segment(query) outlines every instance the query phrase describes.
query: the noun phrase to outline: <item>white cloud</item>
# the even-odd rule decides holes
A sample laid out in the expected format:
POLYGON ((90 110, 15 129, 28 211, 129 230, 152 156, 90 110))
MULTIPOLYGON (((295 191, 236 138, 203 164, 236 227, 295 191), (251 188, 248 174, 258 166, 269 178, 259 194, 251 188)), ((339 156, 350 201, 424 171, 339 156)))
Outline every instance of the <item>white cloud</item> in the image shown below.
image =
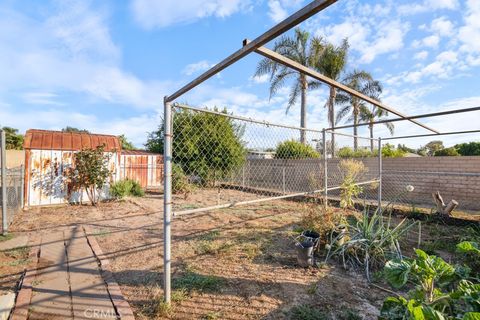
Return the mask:
POLYGON ((215 65, 213 64, 212 64, 205 60, 200 61, 195 63, 189 64, 182 70, 182 73, 189 76, 196 73, 207 70, 215 65))
POLYGON ((480 54, 480 1, 476 0, 467 0, 467 12, 464 18, 464 24, 459 30, 458 37, 462 44, 461 50, 465 52, 480 54))
POLYGON ((414 56, 415 59, 420 60, 424 60, 428 57, 429 53, 428 51, 422 50, 424 51, 417 52, 414 56))
POLYGON ((242 11, 250 10, 250 1, 246 0, 133 0, 131 4, 134 17, 137 23, 145 29, 161 28, 176 24, 190 23, 202 18, 213 16, 222 18, 227 17, 233 14, 242 11))
POLYGON ((263 74, 265 75, 257 76, 253 76, 248 79, 251 81, 252 81, 257 84, 267 83, 269 81, 270 77, 270 75, 268 74, 263 74))
POLYGON ((415 40, 412 44, 412 46, 415 48, 422 47, 437 48, 440 41, 440 37, 436 35, 431 35, 424 38, 420 40, 415 40))
POLYGON ((303 0, 268 0, 268 9, 269 7, 268 15, 272 20, 273 22, 277 23, 287 18, 291 9, 295 9, 299 7, 303 2, 303 0))
POLYGON ((54 93, 48 92, 27 92, 23 94, 23 99, 26 103, 40 105, 61 105, 63 104, 57 101, 58 97, 58 95, 54 93))
POLYGON ((123 71, 120 66, 121 55, 110 34, 105 15, 81 1, 69 1, 66 5, 63 1, 58 10, 44 20, 34 19, 12 10, 0 6, 0 57, 0 71, 0 92, 22 92, 24 101, 45 104, 53 101, 53 96, 47 97, 31 96, 30 92, 43 92, 59 95, 62 91, 85 94, 94 98, 141 108, 156 108, 171 85, 167 82, 143 81, 133 74, 123 71))
POLYGON ((430 30, 434 33, 440 36, 446 36, 448 37, 453 35, 454 31, 454 26, 452 22, 445 17, 441 17, 433 20, 430 27, 430 30))
POLYGON ((423 2, 419 2, 400 5, 397 9, 400 14, 406 15, 410 15, 438 10, 454 10, 458 8, 458 0, 424 0, 423 2))

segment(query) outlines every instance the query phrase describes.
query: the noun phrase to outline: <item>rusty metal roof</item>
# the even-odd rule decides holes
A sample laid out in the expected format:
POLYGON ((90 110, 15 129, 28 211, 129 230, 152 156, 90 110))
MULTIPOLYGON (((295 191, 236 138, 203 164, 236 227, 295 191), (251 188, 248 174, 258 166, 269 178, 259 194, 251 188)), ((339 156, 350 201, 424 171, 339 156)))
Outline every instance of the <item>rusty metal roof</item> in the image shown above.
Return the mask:
POLYGON ((121 155, 146 155, 157 156, 161 156, 162 154, 151 152, 143 150, 122 150, 121 153, 121 155))
POLYGON ((96 148, 98 146, 105 145, 105 151, 121 151, 121 144, 119 138, 113 135, 107 135, 84 133, 79 133, 31 129, 26 131, 23 147, 26 149, 55 150, 61 150, 76 151, 84 149, 96 148))

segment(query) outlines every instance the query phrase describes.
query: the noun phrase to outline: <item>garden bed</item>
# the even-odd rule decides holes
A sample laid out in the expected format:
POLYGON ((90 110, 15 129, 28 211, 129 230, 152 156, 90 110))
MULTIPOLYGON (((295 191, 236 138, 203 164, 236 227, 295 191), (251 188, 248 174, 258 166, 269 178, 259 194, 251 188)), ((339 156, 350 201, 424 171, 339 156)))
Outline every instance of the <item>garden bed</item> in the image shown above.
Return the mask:
MULTIPOLYGON (((335 315, 340 319, 376 319, 383 301, 390 294, 382 290, 369 286, 361 270, 344 270, 335 260, 316 268, 303 269, 297 266, 293 239, 298 234, 300 221, 310 205, 287 200, 264 203, 249 207, 239 207, 174 218, 172 226, 173 298, 173 307, 169 308, 162 304, 162 264, 163 260, 162 231, 163 197, 158 194, 145 197, 99 204, 99 207, 83 206, 67 206, 52 208, 37 208, 18 215, 12 230, 30 233, 44 232, 62 225, 85 224, 96 238, 106 257, 110 260, 115 278, 133 309, 137 319, 147 319, 169 317, 176 319, 250 319, 254 318, 279 319, 285 318, 302 319, 302 315, 335 315)), ((448 257, 457 241, 466 231, 465 227, 449 226, 432 222, 422 222, 421 248, 448 257)), ((205 203, 216 198, 216 190, 198 190, 188 198, 188 203, 205 203)), ((418 244, 418 233, 415 228, 402 243, 403 254, 410 255, 418 244)), ((176 197, 175 201, 180 206, 188 204, 182 197, 176 197)), ((230 190, 233 196, 238 191, 230 190)))

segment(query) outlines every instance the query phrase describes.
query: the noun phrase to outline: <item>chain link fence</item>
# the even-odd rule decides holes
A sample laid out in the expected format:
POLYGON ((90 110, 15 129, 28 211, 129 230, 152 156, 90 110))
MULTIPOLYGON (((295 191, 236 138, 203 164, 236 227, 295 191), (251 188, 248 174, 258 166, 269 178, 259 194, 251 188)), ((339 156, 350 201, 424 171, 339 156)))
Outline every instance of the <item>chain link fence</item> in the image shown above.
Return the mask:
MULTIPOLYGON (((10 225, 13 221, 15 214, 21 210, 23 206, 23 186, 24 176, 23 178, 24 171, 23 166, 14 168, 6 169, 6 180, 5 186, 1 185, 1 188, 5 188, 6 200, 6 226, 10 225)), ((0 202, 3 203, 3 191, 0 194, 0 202)), ((3 216, 2 218, 2 226, 3 224, 3 216)), ((0 179, 2 181, 4 179, 0 179)))
POLYGON ((0 202, 2 233, 4 234, 8 231, 8 227, 13 221, 15 214, 23 208, 24 175, 24 169, 23 165, 12 168, 7 168, 6 140, 4 131, 0 130, 0 202))

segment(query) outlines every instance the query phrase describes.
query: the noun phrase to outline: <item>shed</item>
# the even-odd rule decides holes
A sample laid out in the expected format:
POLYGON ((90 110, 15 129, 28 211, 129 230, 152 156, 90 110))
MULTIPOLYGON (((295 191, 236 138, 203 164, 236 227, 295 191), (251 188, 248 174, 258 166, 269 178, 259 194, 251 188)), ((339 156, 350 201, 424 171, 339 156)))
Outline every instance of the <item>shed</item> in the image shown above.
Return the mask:
MULTIPOLYGON (((97 134, 54 131, 31 129, 26 132, 24 143, 25 155, 25 206, 50 205, 59 204, 83 200, 87 201, 88 197, 82 193, 69 193, 66 178, 66 170, 72 166, 73 154, 78 151, 88 148, 95 148, 102 145, 105 145, 105 152, 109 158, 108 165, 112 174, 109 182, 117 181, 117 176, 119 161, 119 153, 121 150, 121 144, 118 137, 111 135, 103 135, 97 134)), ((109 197, 108 184, 99 194, 99 199, 105 199, 109 197)))
POLYGON ((144 188, 153 188, 158 189, 163 183, 163 155, 141 150, 122 150, 120 155, 119 178, 124 179, 128 178, 137 181, 144 188))

